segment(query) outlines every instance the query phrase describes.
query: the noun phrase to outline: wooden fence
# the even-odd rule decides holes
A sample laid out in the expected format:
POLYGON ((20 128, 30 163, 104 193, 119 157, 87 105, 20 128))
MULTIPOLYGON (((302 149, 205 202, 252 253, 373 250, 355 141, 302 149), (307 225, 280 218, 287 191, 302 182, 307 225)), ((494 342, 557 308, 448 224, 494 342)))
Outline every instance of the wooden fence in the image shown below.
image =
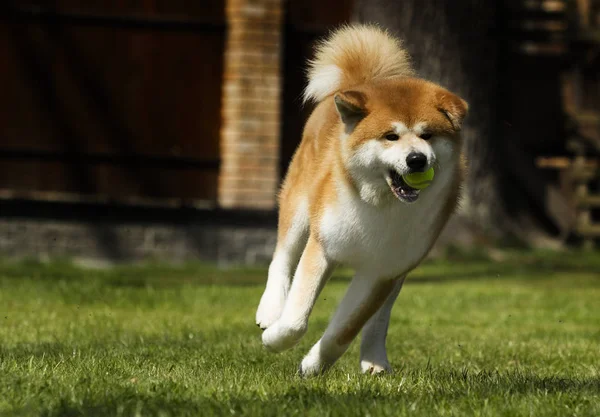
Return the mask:
POLYGON ((194 204, 215 200, 219 158, 220 101, 225 31, 224 0, 205 0, 198 2, 179 0, 91 1, 59 0, 50 7, 46 1, 14 1, 0 6, 0 172, 0 198, 15 198, 99 201, 152 202, 163 204, 194 204))

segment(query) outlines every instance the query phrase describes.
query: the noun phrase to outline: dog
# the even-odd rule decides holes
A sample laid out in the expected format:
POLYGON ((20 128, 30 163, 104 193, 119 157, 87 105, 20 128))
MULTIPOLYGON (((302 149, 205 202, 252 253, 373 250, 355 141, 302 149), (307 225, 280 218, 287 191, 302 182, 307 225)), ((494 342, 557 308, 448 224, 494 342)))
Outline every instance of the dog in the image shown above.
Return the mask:
POLYGON ((343 264, 355 269, 355 276, 324 334, 301 361, 299 372, 304 376, 320 374, 332 366, 362 329, 360 364, 363 373, 391 372, 385 345, 391 310, 406 277, 426 256, 458 203, 466 165, 462 152, 461 126, 469 108, 464 100, 438 85, 415 76, 408 53, 403 49, 401 41, 379 27, 371 25, 348 25, 338 29, 317 46, 314 60, 309 61, 308 84, 304 93, 304 100, 317 103, 305 126, 302 140, 294 155, 279 194, 278 237, 265 288, 256 313, 256 323, 263 329, 262 342, 271 352, 280 352, 294 346, 306 332, 310 313, 322 288, 336 265, 343 264), (410 187, 401 177, 406 174, 426 171, 433 167, 436 175, 430 186, 421 190, 410 187))

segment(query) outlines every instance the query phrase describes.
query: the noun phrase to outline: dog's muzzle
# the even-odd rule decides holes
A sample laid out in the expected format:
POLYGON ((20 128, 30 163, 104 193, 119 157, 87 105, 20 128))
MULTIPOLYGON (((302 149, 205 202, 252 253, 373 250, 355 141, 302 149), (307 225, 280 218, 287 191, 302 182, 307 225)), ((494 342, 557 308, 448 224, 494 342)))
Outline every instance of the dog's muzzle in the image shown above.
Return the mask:
POLYGON ((391 179, 390 183, 390 187, 394 195, 400 200, 407 203, 411 203, 416 201, 419 196, 419 190, 409 186, 403 179, 401 175, 397 171, 393 170, 389 174, 391 179))

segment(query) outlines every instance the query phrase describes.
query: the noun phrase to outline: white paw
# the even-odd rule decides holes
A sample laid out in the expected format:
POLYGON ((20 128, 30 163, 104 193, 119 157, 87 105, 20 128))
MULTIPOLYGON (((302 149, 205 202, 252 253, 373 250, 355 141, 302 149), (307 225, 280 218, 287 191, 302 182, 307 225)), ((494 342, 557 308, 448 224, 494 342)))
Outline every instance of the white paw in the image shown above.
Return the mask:
POLYGON ((360 364, 362 373, 375 375, 376 374, 389 373, 393 372, 392 368, 387 359, 379 360, 369 360, 363 359, 360 364))
POLYGON ((261 298, 256 315, 256 324, 263 330, 268 328, 278 320, 284 307, 286 297, 284 291, 271 288, 267 288, 261 298))
POLYGON ((263 344, 267 349, 273 352, 281 352, 295 346, 305 333, 307 329, 306 325, 296 324, 298 325, 290 325, 277 321, 263 332, 262 338, 263 344))
POLYGON ((319 340, 311 349, 307 355, 303 359, 300 365, 299 370, 300 376, 307 377, 318 375, 323 373, 332 366, 345 351, 345 347, 337 347, 334 345, 319 340))
POLYGON ((318 375, 324 372, 329 366, 322 359, 322 357, 318 348, 319 344, 316 344, 310 351, 303 359, 300 365, 299 370, 299 374, 303 377, 308 377, 318 375))

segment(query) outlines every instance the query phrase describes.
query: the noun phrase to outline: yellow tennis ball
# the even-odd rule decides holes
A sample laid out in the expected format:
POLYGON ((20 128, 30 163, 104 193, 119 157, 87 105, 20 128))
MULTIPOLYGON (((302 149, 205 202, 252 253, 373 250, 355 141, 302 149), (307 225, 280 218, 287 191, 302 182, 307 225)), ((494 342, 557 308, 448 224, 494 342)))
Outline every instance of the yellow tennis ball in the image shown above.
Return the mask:
POLYGON ((432 166, 430 169, 424 172, 417 172, 403 175, 402 177, 406 184, 415 189, 421 190, 427 187, 432 183, 434 176, 434 170, 432 166))

